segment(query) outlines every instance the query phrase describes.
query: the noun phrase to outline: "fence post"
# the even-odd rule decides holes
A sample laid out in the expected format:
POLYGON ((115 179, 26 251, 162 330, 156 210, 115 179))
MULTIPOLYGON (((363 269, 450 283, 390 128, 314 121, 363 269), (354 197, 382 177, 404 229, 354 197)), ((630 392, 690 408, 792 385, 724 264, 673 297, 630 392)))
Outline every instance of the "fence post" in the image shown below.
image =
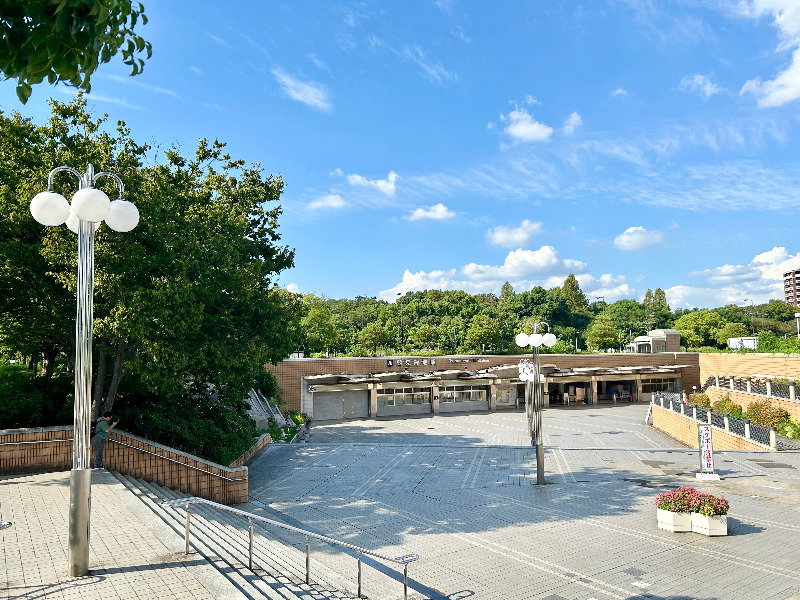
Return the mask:
POLYGON ((751 377, 747 377, 746 380, 746 389, 747 393, 752 393, 752 384, 751 377))
POLYGON ((724 427, 725 431, 730 431, 730 428, 729 417, 726 413, 724 416, 724 427))
POLYGON ((796 401, 796 391, 795 382, 791 382, 789 385, 789 397, 790 401, 796 401))
POLYGON ((771 379, 766 379, 766 396, 771 398, 772 394, 772 383, 771 379))
POLYGON ((748 419, 744 419, 744 437, 747 439, 751 439, 750 428, 750 422, 748 419))
POLYGON ((669 403, 669 410, 674 410, 673 407, 673 402, 670 398, 669 403))
POLYGON ((729 386, 731 390, 735 390, 735 376, 731 376, 729 380, 729 386))
POLYGON ((719 376, 717 375, 718 376, 714 376, 715 383, 714 386, 718 388, 720 385, 719 376))
POLYGON ((770 447, 773 451, 777 449, 777 434, 776 427, 772 426, 771 425, 769 433, 770 439, 770 447))
POLYGON ((692 416, 694 420, 697 420, 697 408, 698 407, 694 406, 692 408, 692 416))

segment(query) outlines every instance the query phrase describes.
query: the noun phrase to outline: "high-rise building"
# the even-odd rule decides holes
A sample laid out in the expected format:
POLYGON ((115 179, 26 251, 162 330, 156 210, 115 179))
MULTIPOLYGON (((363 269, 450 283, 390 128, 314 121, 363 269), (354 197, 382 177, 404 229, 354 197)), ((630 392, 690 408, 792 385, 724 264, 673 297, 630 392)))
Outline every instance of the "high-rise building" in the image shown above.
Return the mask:
POLYGON ((798 306, 798 290, 800 287, 800 270, 795 270, 784 273, 784 291, 785 303, 792 306, 798 306))

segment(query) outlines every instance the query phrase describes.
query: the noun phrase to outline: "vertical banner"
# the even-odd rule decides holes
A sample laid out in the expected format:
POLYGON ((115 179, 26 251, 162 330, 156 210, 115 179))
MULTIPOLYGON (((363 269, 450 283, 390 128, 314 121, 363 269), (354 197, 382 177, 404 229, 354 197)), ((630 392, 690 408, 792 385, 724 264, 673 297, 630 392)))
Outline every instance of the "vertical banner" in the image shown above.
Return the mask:
POLYGON ((701 473, 714 473, 712 434, 712 424, 698 424, 698 435, 700 455, 701 473))

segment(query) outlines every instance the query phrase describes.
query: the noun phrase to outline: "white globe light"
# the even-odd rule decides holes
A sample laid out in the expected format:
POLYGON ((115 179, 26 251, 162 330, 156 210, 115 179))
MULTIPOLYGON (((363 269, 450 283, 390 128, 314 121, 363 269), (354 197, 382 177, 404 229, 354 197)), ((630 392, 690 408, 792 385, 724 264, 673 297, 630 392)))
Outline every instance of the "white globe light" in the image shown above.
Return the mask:
POLYGON ((530 338, 530 345, 537 348, 541 346, 542 345, 543 337, 541 334, 535 333, 530 335, 529 340, 530 338))
POLYGON ((111 202, 108 214, 105 219, 106 223, 112 230, 120 232, 127 232, 136 227, 139 221, 139 212, 134 204, 123 199, 118 199, 111 202))
POLYGON ((556 344, 557 340, 556 336, 552 333, 548 333, 543 336, 543 344, 547 347, 552 347, 556 344))
POLYGON ((36 195, 31 202, 30 209, 32 215, 36 221, 46 226, 58 226, 63 225, 69 214, 69 204, 63 196, 57 193, 50 191, 45 191, 36 195))
POLYGON ((516 344, 520 347, 526 347, 529 343, 529 336, 523 332, 518 334, 515 338, 516 344))
POLYGON ((108 215, 110 207, 110 201, 107 195, 101 190, 94 188, 84 188, 77 191, 73 196, 71 205, 72 211, 79 219, 90 222, 98 223, 104 220, 108 215))
MULTIPOLYGON (((80 221, 70 208, 69 215, 66 220, 66 225, 73 233, 78 234, 80 233, 80 221)), ((96 231, 101 225, 101 223, 93 223, 94 231, 96 231)))

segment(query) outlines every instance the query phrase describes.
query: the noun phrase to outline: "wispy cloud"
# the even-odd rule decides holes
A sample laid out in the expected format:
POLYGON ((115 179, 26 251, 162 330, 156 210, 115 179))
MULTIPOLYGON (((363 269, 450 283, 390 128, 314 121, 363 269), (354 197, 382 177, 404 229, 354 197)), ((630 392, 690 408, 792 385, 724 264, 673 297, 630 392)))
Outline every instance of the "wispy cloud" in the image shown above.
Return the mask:
MULTIPOLYGON (((93 93, 84 93, 84 96, 88 102, 102 102, 119 105, 134 110, 143 111, 148 109, 138 105, 132 104, 126 100, 121 98, 105 96, 93 93)), ((79 93, 70 89, 59 87, 56 89, 61 93, 70 96, 75 96, 79 93)))
POLYGON ((618 88, 610 92, 610 96, 615 97, 623 96, 621 97, 623 97, 628 95, 628 91, 622 88, 618 88))
POLYGON ((564 122, 562 130, 565 134, 570 135, 574 133, 582 124, 582 119, 580 115, 576 112, 572 112, 567 118, 564 122))
POLYGON ((492 228, 487 231, 487 238, 491 244, 506 247, 520 247, 525 245, 531 240, 533 236, 541 231, 542 227, 542 223, 524 219, 518 227, 499 226, 492 228))
POLYGON ((307 208, 311 210, 326 209, 338 209, 348 206, 347 202, 338 194, 329 194, 308 202, 307 208))
MULTIPOLYGON (((370 186, 389 196, 393 196, 396 191, 396 182, 399 177, 394 171, 390 171, 386 179, 381 179, 371 180, 359 174, 347 174, 347 180, 351 185, 362 186, 370 186)), ((342 174, 341 170, 337 169, 338 174, 342 174)))
POLYGON ((451 211, 442 203, 438 203, 434 205, 426 208, 418 208, 414 210, 406 217, 408 221, 425 220, 446 220, 454 217, 455 213, 451 211))
POLYGON ((271 71, 276 80, 286 95, 291 98, 315 109, 325 112, 330 112, 332 109, 332 103, 330 99, 330 94, 326 86, 318 82, 307 80, 305 81, 295 77, 276 67, 271 71))
POLYGON ((189 67, 190 71, 191 71, 197 75, 202 75, 202 73, 203 73, 201 69, 195 66, 191 66, 189 67))
POLYGON ((178 93, 170 89, 146 83, 137 78, 127 76, 110 75, 102 75, 103 78, 109 79, 119 83, 130 85, 155 93, 166 95, 177 99, 181 99, 178 93))
POLYGON ((208 33, 209 37, 216 43, 221 46, 226 47, 230 46, 229 45, 227 41, 213 34, 208 33))
POLYGON ((440 61, 430 58, 424 50, 418 45, 407 46, 402 50, 401 55, 407 60, 416 64, 421 70, 421 74, 430 81, 440 84, 457 80, 457 74, 446 69, 440 61))
POLYGON ((627 229, 621 234, 614 239, 614 245, 617 249, 625 251, 639 251, 664 245, 665 241, 663 235, 658 231, 649 231, 641 226, 634 226, 627 229))
POLYGON ((704 98, 708 98, 714 95, 727 91, 727 90, 716 85, 709 76, 698 74, 684 76, 680 81, 678 85, 679 90, 696 94, 704 98))
POLYGON ((318 68, 325 71, 330 71, 328 65, 318 58, 315 53, 311 53, 307 55, 307 56, 312 63, 318 68))

